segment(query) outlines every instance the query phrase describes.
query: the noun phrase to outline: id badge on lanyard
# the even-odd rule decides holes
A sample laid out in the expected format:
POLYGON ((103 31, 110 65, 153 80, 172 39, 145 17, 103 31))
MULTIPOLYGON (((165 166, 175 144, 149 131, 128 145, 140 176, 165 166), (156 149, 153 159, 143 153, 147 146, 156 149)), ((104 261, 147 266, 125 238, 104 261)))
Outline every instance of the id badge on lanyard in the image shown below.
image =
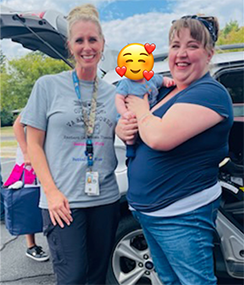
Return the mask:
POLYGON ((93 144, 91 139, 87 139, 86 144, 86 149, 85 153, 87 157, 87 162, 88 166, 86 174, 85 193, 89 196, 96 196, 100 195, 99 182, 99 176, 98 172, 92 171, 93 161, 93 144))
MULTIPOLYGON (((82 109, 82 113, 86 131, 86 138, 87 136, 86 145, 86 149, 85 154, 87 157, 87 168, 85 186, 85 193, 90 196, 96 196, 100 195, 99 182, 99 176, 98 172, 94 171, 92 171, 92 167, 94 162, 94 157, 92 137, 93 131, 94 130, 95 118, 97 98, 97 94, 98 84, 97 77, 95 80, 93 94, 91 104, 90 116, 88 118, 88 116, 83 107, 81 107, 82 109)), ((76 94, 79 100, 81 99, 81 95, 79 85, 79 80, 75 70, 72 73, 73 82, 76 94)))
POLYGON ((100 195, 99 182, 99 176, 98 172, 92 171, 87 171, 86 174, 85 192, 88 196, 98 196, 100 195))

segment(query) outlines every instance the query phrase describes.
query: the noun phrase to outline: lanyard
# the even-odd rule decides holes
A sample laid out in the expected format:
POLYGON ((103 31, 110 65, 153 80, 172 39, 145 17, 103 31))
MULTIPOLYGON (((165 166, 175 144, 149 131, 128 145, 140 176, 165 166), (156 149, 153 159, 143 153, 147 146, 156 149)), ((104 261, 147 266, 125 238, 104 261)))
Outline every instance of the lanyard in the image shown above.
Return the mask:
MULTIPOLYGON (((87 140, 86 141, 86 149, 85 154, 87 157, 88 168, 93 166, 93 148, 92 137, 94 130, 96 112, 97 100, 98 80, 96 76, 93 89, 93 93, 91 101, 90 117, 88 115, 82 104, 81 103, 81 108, 84 122, 85 126, 86 136, 87 140)), ((79 80, 77 74, 75 70, 73 70, 72 75, 75 91, 78 99, 80 100, 81 96, 79 84, 79 80)))

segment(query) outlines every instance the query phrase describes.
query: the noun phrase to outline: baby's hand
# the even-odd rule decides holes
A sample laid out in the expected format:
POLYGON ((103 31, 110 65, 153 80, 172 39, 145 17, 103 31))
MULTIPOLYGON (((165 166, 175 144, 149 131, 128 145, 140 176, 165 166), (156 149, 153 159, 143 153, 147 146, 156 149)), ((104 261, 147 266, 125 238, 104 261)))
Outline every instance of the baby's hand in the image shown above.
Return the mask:
POLYGON ((174 86, 175 84, 175 82, 172 78, 168 77, 164 77, 163 80, 163 86, 168 87, 174 86))
POLYGON ((123 113, 122 117, 127 120, 129 120, 136 117, 134 113, 130 111, 125 111, 127 112, 123 113))

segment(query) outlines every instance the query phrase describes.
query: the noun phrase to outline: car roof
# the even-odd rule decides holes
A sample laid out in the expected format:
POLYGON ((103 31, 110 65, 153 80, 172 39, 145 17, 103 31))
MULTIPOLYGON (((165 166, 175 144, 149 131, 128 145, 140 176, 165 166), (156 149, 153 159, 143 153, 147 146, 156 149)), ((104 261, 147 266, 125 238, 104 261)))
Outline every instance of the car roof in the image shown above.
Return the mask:
POLYGON ((211 62, 211 73, 212 75, 216 73, 220 68, 223 68, 231 66, 231 68, 233 68, 241 66, 243 67, 244 65, 244 51, 235 51, 237 52, 218 53, 214 56, 211 62))

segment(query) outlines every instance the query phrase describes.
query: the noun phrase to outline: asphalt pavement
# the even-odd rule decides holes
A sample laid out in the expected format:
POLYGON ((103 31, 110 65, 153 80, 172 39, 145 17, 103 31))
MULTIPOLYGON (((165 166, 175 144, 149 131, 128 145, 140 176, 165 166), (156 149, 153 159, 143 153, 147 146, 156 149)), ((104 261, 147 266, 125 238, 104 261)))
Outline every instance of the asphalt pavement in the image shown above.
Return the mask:
MULTIPOLYGON (((5 226, 5 224, 1 224, 0 227, 0 284, 2 285, 6 284, 11 285, 38 285, 36 284, 55 285, 55 280, 51 261, 49 260, 45 262, 38 262, 32 259, 28 258, 25 254, 27 249, 25 236, 14 236, 10 235, 5 226)), ((12 169, 14 165, 15 161, 15 156, 16 148, 9 148, 8 150, 4 149, 1 149, 1 173, 5 182, 12 169)), ((36 243, 44 248, 42 249, 49 254, 49 251, 46 239, 41 232, 36 235, 36 243)))
MULTIPOLYGON (((1 224, 0 227, 1 240, 0 245, 0 256, 1 261, 0 268, 1 275, 0 280, 0 284, 17 285, 35 285, 39 284, 54 285, 55 281, 51 261, 49 260, 45 262, 38 262, 34 260, 29 258, 25 255, 26 251, 26 243, 25 236, 13 236, 9 234, 5 227, 5 224, 1 224)), ((46 239, 41 232, 40 234, 36 234, 36 243, 42 246, 45 252, 49 253, 49 251, 46 239)))

